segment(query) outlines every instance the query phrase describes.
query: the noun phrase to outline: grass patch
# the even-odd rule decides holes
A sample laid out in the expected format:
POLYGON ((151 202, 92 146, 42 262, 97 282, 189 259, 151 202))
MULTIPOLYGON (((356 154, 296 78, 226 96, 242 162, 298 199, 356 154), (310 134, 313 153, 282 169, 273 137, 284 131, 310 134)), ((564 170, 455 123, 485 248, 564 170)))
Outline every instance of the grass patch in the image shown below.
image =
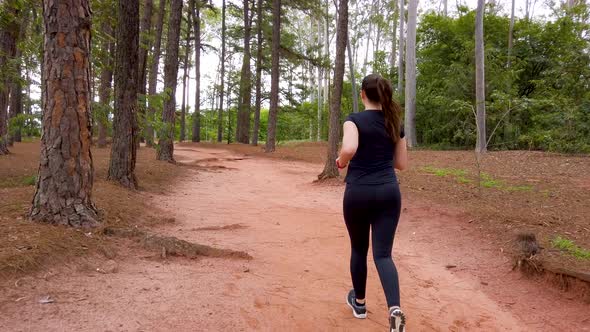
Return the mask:
POLYGON ((32 175, 28 176, 19 176, 0 180, 0 188, 16 188, 21 187, 34 186, 36 183, 37 176, 35 175, 32 175))
MULTIPOLYGON (((459 184, 469 184, 477 181, 477 177, 475 175, 475 179, 470 178, 468 173, 466 170, 453 168, 439 168, 432 166, 426 166, 420 169, 427 173, 440 177, 453 177, 459 184)), ((529 192, 534 190, 533 186, 525 185, 514 186, 508 185, 504 182, 495 178, 487 173, 481 173, 481 178, 480 185, 485 188, 496 189, 511 192, 529 192)))
POLYGON ((582 260, 590 260, 590 250, 580 247, 571 240, 561 236, 557 236, 557 237, 553 239, 551 243, 554 248, 564 251, 570 255, 582 260))
POLYGON ((447 168, 438 168, 431 166, 427 166, 422 168, 422 170, 428 173, 433 174, 440 177, 452 176, 459 177, 464 177, 467 175, 467 171, 461 169, 447 168))

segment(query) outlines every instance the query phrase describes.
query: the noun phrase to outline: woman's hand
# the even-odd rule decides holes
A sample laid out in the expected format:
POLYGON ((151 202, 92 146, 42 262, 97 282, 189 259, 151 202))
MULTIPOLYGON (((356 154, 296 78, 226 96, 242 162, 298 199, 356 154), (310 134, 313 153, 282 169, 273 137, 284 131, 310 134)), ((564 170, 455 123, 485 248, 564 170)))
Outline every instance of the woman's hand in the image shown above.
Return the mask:
POLYGON ((339 169, 343 169, 347 167, 348 166, 348 162, 347 164, 342 164, 341 160, 340 162, 340 157, 336 159, 336 164, 339 169))

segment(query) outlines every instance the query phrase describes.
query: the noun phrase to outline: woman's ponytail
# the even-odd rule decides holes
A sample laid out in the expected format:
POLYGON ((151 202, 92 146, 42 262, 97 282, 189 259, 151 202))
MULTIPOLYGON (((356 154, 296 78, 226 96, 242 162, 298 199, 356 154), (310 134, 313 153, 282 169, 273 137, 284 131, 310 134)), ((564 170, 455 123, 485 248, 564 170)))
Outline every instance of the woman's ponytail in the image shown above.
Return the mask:
POLYGON ((380 102, 382 106, 382 111, 384 115, 386 129, 395 144, 400 139, 401 125, 401 108, 398 103, 393 100, 393 90, 390 82, 387 80, 379 76, 377 80, 377 88, 380 102))

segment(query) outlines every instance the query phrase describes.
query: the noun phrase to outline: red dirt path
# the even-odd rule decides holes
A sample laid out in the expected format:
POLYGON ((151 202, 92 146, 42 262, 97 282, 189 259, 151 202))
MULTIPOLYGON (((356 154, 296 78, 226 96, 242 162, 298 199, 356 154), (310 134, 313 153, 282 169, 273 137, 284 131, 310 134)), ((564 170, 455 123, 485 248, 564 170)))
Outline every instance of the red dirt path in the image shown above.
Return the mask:
MULTIPOLYGON (((0 287, 7 299, 0 301, 0 331, 250 331, 385 331, 387 322, 385 302, 375 268, 370 261, 368 288, 369 319, 355 320, 343 300, 350 286, 348 267, 349 245, 341 214, 342 187, 310 184, 321 167, 315 164, 264 159, 227 160, 236 157, 227 151, 194 147, 179 147, 177 154, 179 161, 189 164, 204 160, 169 196, 145 197, 173 214, 177 221, 174 225, 159 228, 155 232, 176 236, 184 240, 249 252, 255 259, 248 261, 203 258, 196 260, 173 258, 164 261, 153 257, 135 257, 136 251, 126 251, 118 256, 119 272, 112 274, 100 274, 90 270, 62 269, 42 273, 48 278, 30 277, 0 287), (236 224, 244 226, 215 230, 199 230, 199 228, 236 224), (38 299, 50 294, 56 303, 39 305, 38 299)), ((402 305, 408 316, 408 331, 534 331, 549 329, 564 331, 590 331, 590 307, 539 281, 524 280, 519 273, 511 272, 512 264, 461 213, 424 201, 406 200, 393 253, 401 277, 402 305)))

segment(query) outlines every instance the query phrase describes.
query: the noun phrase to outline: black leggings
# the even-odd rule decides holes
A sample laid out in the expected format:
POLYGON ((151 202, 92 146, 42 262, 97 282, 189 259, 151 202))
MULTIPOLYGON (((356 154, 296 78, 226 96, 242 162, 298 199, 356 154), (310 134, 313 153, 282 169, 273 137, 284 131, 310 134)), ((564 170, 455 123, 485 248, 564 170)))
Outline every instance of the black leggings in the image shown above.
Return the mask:
POLYGON ((374 260, 387 301, 388 307, 400 306, 400 298, 398 274, 392 259, 392 249, 395 232, 399 221, 401 206, 401 195, 397 182, 379 185, 364 185, 348 184, 345 191, 343 204, 344 216, 351 243, 351 256, 350 267, 353 285, 357 299, 365 299, 367 272, 367 256, 368 252, 370 227, 372 226, 372 240, 374 260))

